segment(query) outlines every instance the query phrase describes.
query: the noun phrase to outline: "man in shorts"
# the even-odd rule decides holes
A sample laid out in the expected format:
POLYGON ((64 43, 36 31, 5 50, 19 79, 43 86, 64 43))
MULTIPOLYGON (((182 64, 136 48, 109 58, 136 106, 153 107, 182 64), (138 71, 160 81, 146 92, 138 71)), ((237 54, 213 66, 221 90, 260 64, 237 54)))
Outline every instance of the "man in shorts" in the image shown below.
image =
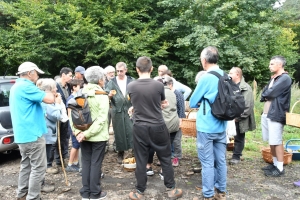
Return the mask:
POLYGON ((288 112, 290 107, 291 87, 292 81, 290 77, 284 69, 286 62, 285 58, 281 56, 275 56, 271 58, 269 66, 270 71, 273 75, 267 86, 265 86, 261 95, 261 102, 265 102, 262 116, 261 117, 261 124, 262 128, 263 140, 269 142, 270 147, 273 158, 273 164, 262 168, 266 176, 277 177, 282 176, 285 172, 283 168, 283 160, 284 152, 283 148, 282 139, 283 128, 285 124, 286 120, 286 112, 288 112))
POLYGON ((164 85, 161 83, 150 78, 150 75, 153 69, 152 62, 150 58, 143 56, 144 57, 139 57, 136 63, 136 70, 139 75, 139 79, 128 84, 127 90, 129 95, 127 99, 131 99, 132 105, 128 112, 131 113, 133 110, 133 143, 135 151, 136 165, 137 167, 135 173, 137 181, 136 187, 136 191, 130 192, 129 197, 135 200, 144 199, 144 192, 146 189, 147 178, 146 167, 150 148, 157 152, 156 153, 160 161, 164 175, 164 183, 167 189, 168 197, 172 199, 176 199, 182 197, 182 190, 176 188, 174 177, 174 171, 172 166, 171 157, 170 136, 162 115, 162 108, 166 107, 168 103, 165 99, 164 85))

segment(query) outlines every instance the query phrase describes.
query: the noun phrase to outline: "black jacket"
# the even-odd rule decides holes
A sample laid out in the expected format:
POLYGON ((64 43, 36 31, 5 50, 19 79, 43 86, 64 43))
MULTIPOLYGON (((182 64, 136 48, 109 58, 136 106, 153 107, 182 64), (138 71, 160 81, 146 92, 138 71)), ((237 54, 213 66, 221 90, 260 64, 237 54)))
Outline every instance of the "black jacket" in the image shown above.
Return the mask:
POLYGON ((271 81, 271 79, 268 84, 264 89, 261 95, 261 101, 263 101, 270 100, 271 102, 270 108, 266 117, 274 121, 281 122, 279 123, 285 124, 286 122, 286 112, 288 112, 290 107, 291 91, 292 80, 291 79, 287 73, 284 73, 279 76, 277 76, 274 80, 273 86, 270 88, 268 87, 271 81))

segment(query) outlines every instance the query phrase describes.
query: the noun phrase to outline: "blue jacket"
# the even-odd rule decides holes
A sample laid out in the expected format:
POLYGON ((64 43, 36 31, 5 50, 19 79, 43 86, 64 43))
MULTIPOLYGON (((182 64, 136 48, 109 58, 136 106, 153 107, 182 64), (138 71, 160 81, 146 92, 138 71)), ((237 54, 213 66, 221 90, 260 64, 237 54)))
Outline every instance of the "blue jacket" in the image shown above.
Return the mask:
MULTIPOLYGON (((196 125, 197 131, 203 132, 206 133, 222 133, 226 130, 227 122, 227 121, 220 120, 216 118, 212 115, 210 105, 209 103, 213 103, 214 102, 218 92, 218 80, 219 80, 215 75, 208 73, 207 73, 201 77, 191 97, 190 98, 190 107, 193 108, 199 108, 198 112, 197 113, 196 125), (209 100, 209 102, 205 101, 204 102, 204 98, 209 100), (205 103, 205 113, 203 107, 205 103), (199 106, 199 102, 200 104, 201 102, 200 107, 199 106)), ((218 65, 213 67, 211 67, 208 71, 214 70, 222 75, 223 75, 223 70, 219 69, 218 65)))
POLYGON ((59 121, 61 116, 61 105, 59 104, 48 104, 42 103, 43 108, 45 113, 46 118, 47 132, 44 136, 45 138, 46 144, 53 144, 56 142, 57 138, 56 127, 57 121, 59 121))

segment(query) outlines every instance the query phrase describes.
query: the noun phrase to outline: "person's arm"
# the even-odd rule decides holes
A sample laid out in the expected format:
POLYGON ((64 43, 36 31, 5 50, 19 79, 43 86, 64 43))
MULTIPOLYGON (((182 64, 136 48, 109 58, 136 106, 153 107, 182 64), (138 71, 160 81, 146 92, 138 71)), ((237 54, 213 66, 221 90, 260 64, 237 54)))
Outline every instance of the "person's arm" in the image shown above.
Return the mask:
POLYGON ((245 107, 244 111, 241 116, 241 118, 246 118, 251 115, 251 110, 253 110, 254 102, 254 98, 252 90, 253 89, 249 86, 247 86, 247 90, 243 93, 245 101, 245 107))
POLYGON ((199 108, 201 100, 203 99, 204 95, 209 88, 210 80, 212 77, 209 75, 204 75, 199 81, 194 91, 191 96, 189 101, 190 105, 190 108, 199 108))
POLYGON ((55 103, 55 95, 51 92, 46 92, 44 97, 42 101, 45 103, 50 104, 55 103))
POLYGON ((274 82, 273 86, 269 88, 266 88, 263 92, 261 96, 265 99, 267 100, 271 100, 281 95, 282 93, 282 91, 284 91, 291 87, 292 82, 290 77, 288 75, 284 75, 284 74, 276 80, 274 82))
POLYGON ((177 111, 179 118, 183 118, 187 117, 185 115, 185 109, 184 98, 182 94, 180 92, 176 91, 175 92, 177 103, 177 111))
POLYGON ((179 82, 174 79, 173 80, 173 84, 175 89, 183 93, 184 99, 185 100, 188 98, 192 91, 189 87, 179 82))

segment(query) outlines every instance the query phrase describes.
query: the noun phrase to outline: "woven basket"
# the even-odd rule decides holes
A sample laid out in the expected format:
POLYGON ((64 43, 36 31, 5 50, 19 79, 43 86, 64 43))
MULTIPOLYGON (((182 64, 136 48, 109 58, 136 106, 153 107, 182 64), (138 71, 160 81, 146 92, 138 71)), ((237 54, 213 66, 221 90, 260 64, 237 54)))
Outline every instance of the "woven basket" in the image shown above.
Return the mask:
POLYGON ((300 127, 300 114, 293 113, 294 108, 296 104, 300 102, 300 101, 296 101, 298 102, 295 102, 292 108, 290 113, 286 113, 286 124, 291 126, 300 127))
MULTIPOLYGON (((262 152, 262 156, 265 162, 272 164, 273 162, 273 160, 270 148, 265 148, 267 149, 263 149, 262 152)), ((290 163, 291 163, 292 159, 292 155, 293 155, 292 153, 284 152, 284 165, 286 165, 290 163)))
POLYGON ((184 135, 189 136, 195 137, 197 136, 196 123, 196 119, 188 119, 190 113, 194 110, 196 109, 191 109, 188 113, 185 119, 182 119, 181 130, 184 135))

